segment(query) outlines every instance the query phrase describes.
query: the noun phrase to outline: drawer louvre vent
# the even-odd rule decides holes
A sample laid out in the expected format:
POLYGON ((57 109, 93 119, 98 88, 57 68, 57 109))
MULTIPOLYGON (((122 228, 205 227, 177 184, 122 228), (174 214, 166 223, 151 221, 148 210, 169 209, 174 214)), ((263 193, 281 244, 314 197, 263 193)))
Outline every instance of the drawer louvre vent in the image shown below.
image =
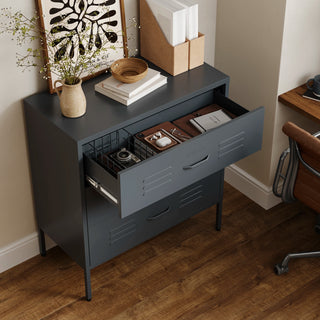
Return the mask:
POLYGON ((125 223, 109 231, 109 244, 111 245, 135 233, 136 231, 136 224, 134 220, 132 219, 130 220, 129 220, 125 223))
POLYGON ((149 176, 144 178, 142 182, 142 185, 143 195, 145 195, 150 192, 158 189, 162 187, 167 184, 172 182, 172 177, 173 175, 171 166, 170 166, 166 168, 149 176))
POLYGON ((192 188, 180 195, 179 204, 179 208, 182 208, 202 198, 204 190, 203 191, 203 186, 201 183, 201 185, 197 185, 197 186, 192 188))
POLYGON ((229 155, 231 153, 239 150, 240 149, 244 148, 245 144, 245 140, 246 136, 244 131, 241 132, 227 139, 220 142, 218 146, 218 158, 220 159, 224 157, 229 155))

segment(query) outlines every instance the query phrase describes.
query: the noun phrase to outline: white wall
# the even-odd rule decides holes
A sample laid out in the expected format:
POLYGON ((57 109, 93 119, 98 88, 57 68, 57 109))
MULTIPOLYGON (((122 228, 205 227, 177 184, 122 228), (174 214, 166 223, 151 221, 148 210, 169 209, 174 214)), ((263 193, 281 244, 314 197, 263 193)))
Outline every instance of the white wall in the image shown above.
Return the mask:
MULTIPOLYGON (((0 36, 1 41, 0 62, 1 77, 0 92, 0 142, 1 146, 0 169, 0 272, 30 257, 38 252, 37 245, 36 227, 32 197, 30 177, 22 106, 22 99, 32 94, 46 89, 46 82, 42 80, 36 69, 24 72, 16 66, 15 54, 18 49, 10 36, 0 36)), ((215 29, 216 17, 216 0, 199 0, 199 11, 200 31, 206 35, 205 60, 213 66, 214 60, 215 29)), ((34 13, 35 7, 35 0, 1 0, 0 8, 10 7, 14 10, 20 10, 30 17, 34 13)), ((132 17, 138 17, 138 0, 125 0, 125 12, 128 26, 132 17)), ((138 28, 136 31, 128 30, 132 34, 129 46, 133 53, 138 46, 138 28)))
POLYGON ((206 62, 214 67, 215 53, 216 29, 216 24, 217 4, 217 0, 198 0, 199 8, 199 31, 205 35, 205 62, 206 62))
MULTIPOLYGON (((318 34, 320 29, 320 2, 317 0, 302 1, 298 0, 289 0, 286 7, 280 70, 278 93, 279 95, 292 89, 304 83, 315 75, 320 73, 320 42, 314 40, 319 38, 318 34)), ((288 145, 288 140, 281 130, 284 122, 291 121, 311 132, 315 132, 320 130, 319 124, 284 105, 277 102, 275 117, 275 125, 271 166, 270 175, 274 174, 279 156, 284 148, 288 145)))
MULTIPOLYGON (((0 175, 0 247, 32 233, 35 229, 33 205, 32 200, 30 179, 25 136, 24 123, 21 100, 28 95, 32 94, 44 88, 45 84, 41 82, 37 70, 33 70, 24 72, 16 67, 15 53, 17 48, 14 42, 10 40, 10 36, 0 36, 1 41, 0 62, 1 77, 0 94, 0 134, 1 140, 0 175)), ((31 16, 35 9, 34 5, 35 1, 19 1, 1 0, 0 8, 12 6, 14 11, 20 9, 31 16)))
POLYGON ((283 24, 286 0, 241 0, 218 0, 217 19, 216 50, 215 66, 230 76, 230 98, 236 101, 247 109, 251 110, 263 105, 265 109, 264 133, 262 150, 247 158, 237 163, 239 167, 261 182, 266 185, 270 184, 269 174, 273 135, 274 117, 277 99, 283 24))
MULTIPOLYGON (((36 228, 31 188, 31 184, 28 161, 22 104, 22 99, 39 91, 46 90, 47 86, 46 81, 41 79, 37 69, 31 69, 24 72, 16 66, 16 52, 24 53, 24 48, 18 48, 9 35, 1 35, 0 68, 1 72, 0 99, 0 127, 1 147, 0 170, 0 248, 10 244, 35 232, 36 228)), ((2 0, 0 4, 0 8, 12 7, 12 11, 16 11, 20 10, 28 16, 33 16, 35 8, 35 0, 21 0, 13 2, 10 0, 2 0)), ((137 1, 127 0, 126 3, 128 25, 131 18, 138 15, 138 10, 137 1)), ((134 34, 130 46, 137 47, 137 34, 134 34)))
POLYGON ((318 40, 320 27, 320 2, 316 0, 301 1, 297 0, 272 0, 268 1, 260 0, 218 0, 217 19, 216 50, 215 66, 230 75, 231 79, 230 88, 230 97, 246 107, 250 110, 262 104, 265 108, 264 137, 261 151, 237 163, 240 178, 243 182, 235 180, 242 189, 250 190, 246 194, 257 202, 257 197, 251 195, 255 192, 259 193, 259 189, 263 189, 266 197, 272 196, 271 188, 280 153, 288 146, 288 139, 281 131, 282 125, 287 121, 292 121, 312 132, 319 130, 319 125, 278 102, 278 95, 305 83, 308 78, 320 73, 320 45, 318 40), (248 182, 252 184, 247 188, 248 182))

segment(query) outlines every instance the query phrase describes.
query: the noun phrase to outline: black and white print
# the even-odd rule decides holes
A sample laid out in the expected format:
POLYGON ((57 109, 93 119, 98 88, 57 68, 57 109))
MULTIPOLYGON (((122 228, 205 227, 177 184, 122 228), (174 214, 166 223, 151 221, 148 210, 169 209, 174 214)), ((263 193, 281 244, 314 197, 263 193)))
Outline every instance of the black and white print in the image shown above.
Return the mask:
MULTIPOLYGON (((112 50, 108 50, 100 56, 104 61, 100 69, 104 69, 107 64, 124 56, 124 46, 125 40, 123 36, 124 25, 121 15, 121 0, 38 0, 38 4, 42 12, 42 21, 44 29, 50 32, 53 39, 47 47, 48 57, 49 61, 58 61, 62 59, 67 55, 71 58, 74 59, 88 51, 99 49, 103 46, 113 48, 112 50)), ((54 82, 56 76, 52 74, 49 81, 54 82)))

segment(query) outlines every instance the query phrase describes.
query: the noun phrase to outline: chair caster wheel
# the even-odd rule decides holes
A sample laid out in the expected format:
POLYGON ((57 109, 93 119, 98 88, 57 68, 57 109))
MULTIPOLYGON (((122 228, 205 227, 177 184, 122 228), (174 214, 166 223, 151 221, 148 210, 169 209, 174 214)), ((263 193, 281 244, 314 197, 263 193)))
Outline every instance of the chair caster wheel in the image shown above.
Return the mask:
POLYGON ((274 271, 276 275, 280 275, 284 273, 287 273, 288 271, 288 266, 283 266, 280 264, 276 264, 274 267, 274 271))

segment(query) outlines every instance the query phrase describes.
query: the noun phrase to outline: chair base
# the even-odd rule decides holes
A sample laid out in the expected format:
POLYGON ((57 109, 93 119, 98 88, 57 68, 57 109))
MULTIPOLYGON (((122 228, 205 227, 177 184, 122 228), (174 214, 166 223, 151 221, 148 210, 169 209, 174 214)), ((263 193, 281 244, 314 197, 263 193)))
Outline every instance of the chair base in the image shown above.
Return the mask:
POLYGON ((280 275, 289 271, 288 266, 289 260, 293 258, 297 258, 320 257, 320 251, 315 251, 313 252, 294 253, 292 253, 287 255, 280 264, 276 264, 274 267, 274 270, 277 275, 280 275))

